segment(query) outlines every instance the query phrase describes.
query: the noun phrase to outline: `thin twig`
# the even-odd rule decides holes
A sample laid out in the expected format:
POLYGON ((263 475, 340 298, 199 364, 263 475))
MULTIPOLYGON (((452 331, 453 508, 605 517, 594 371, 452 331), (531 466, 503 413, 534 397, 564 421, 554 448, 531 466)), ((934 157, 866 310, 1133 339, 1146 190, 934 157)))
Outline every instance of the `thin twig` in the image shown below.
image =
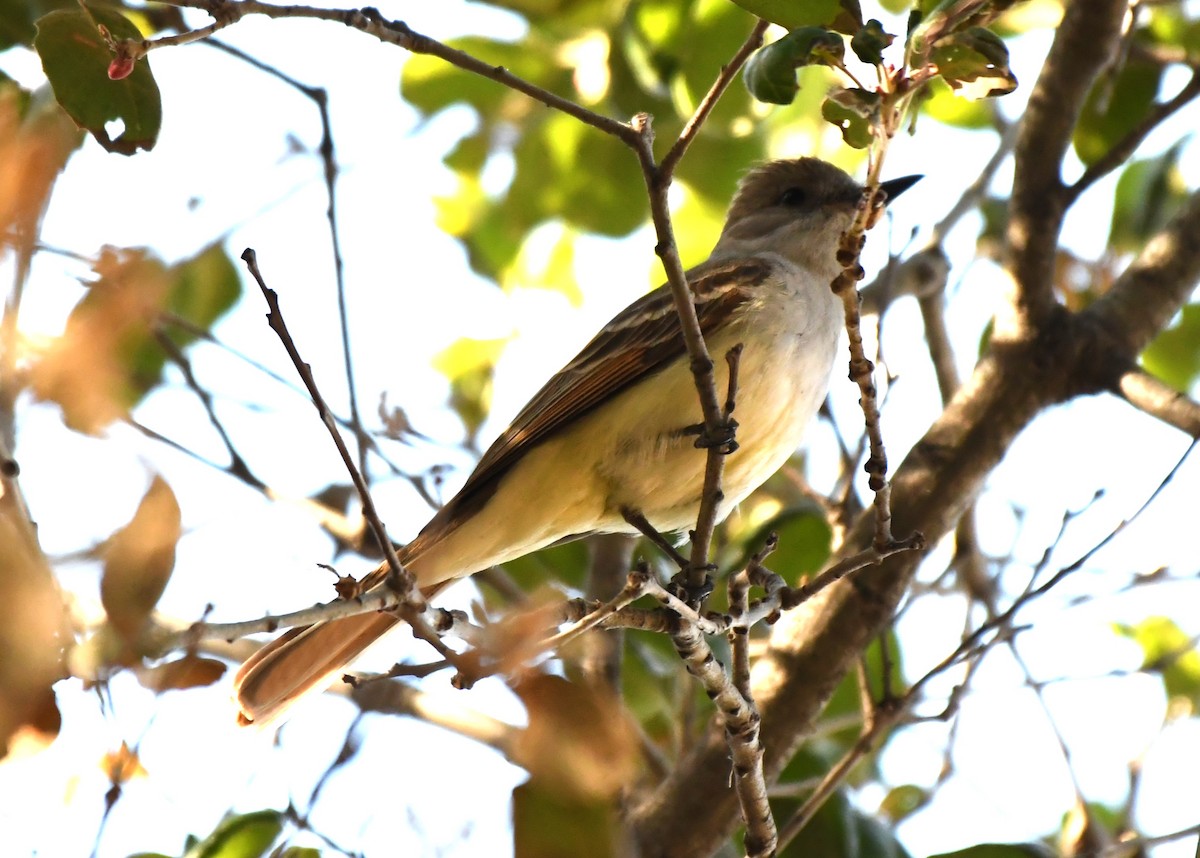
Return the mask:
POLYGON ((718 101, 749 57, 762 45, 764 35, 770 23, 763 19, 759 19, 745 41, 728 63, 722 66, 717 77, 680 133, 677 139, 660 163, 660 170, 670 176, 718 101))
MULTIPOLYGON (((249 15, 261 15, 271 18, 303 18, 336 22, 412 52, 435 56, 464 70, 492 80, 626 142, 632 146, 638 134, 628 124, 605 117, 513 74, 503 67, 490 65, 468 54, 415 31, 402 21, 385 19, 375 8, 349 9, 324 8, 296 4, 278 5, 251 0, 163 0, 170 5, 200 9, 215 17, 218 29, 236 22, 249 15)), ((161 46, 151 42, 145 50, 151 50, 161 46)))
POLYGON ((277 293, 266 285, 258 268, 255 251, 247 247, 240 256, 260 288, 269 307, 268 322, 279 338, 306 387, 322 421, 329 432, 357 491, 363 507, 363 513, 372 527, 374 534, 392 572, 400 580, 399 590, 405 593, 405 602, 415 608, 423 608, 423 602, 416 590, 412 577, 402 565, 376 509, 370 490, 352 458, 324 400, 318 389, 310 367, 301 357, 283 319, 277 293))
POLYGON ((346 296, 345 270, 337 218, 336 191, 339 174, 329 110, 328 93, 325 88, 305 84, 278 69, 232 46, 210 38, 207 43, 274 77, 307 97, 316 106, 321 126, 321 139, 317 150, 321 159, 327 200, 326 214, 333 262, 344 371, 347 379, 348 404, 350 412, 349 425, 358 445, 358 466, 365 479, 370 479, 367 463, 367 451, 375 446, 362 422, 352 357, 346 296))

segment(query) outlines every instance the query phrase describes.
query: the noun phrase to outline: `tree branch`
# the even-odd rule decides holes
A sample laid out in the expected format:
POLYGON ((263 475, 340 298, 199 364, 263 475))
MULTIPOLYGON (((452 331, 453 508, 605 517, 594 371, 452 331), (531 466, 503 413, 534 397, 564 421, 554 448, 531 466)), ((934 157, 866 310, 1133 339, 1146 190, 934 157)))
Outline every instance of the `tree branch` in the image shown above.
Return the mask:
POLYGON ((1061 166, 1080 112, 1091 85, 1112 56, 1128 6, 1127 0, 1075 0, 1069 3, 1024 114, 1015 151, 1015 174, 1007 231, 1006 265, 1013 277, 1014 294, 997 318, 995 336, 1001 340, 1024 338, 1051 313, 1055 303, 1051 290, 1053 264, 1063 218, 1070 200, 1061 178, 1061 166))
POLYGON ((1163 330, 1193 292, 1200 277, 1200 190, 1192 195, 1165 228, 1147 244, 1135 261, 1117 278, 1110 290, 1081 314, 1083 318, 1094 322, 1111 338, 1110 347, 1127 367, 1159 332, 1163 330))
POLYGON ((1200 438, 1200 404, 1141 369, 1131 367, 1117 379, 1116 389, 1123 398, 1136 408, 1186 433, 1194 438, 1200 438))

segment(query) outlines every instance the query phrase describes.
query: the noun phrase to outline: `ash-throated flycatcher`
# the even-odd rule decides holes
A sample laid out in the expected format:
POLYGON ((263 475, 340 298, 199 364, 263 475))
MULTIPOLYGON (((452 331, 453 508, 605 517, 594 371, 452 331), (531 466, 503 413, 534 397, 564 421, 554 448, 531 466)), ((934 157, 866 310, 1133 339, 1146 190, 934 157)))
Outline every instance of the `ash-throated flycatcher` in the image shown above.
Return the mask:
MULTIPOLYGON (((706 452, 695 448, 695 425, 702 423, 699 402, 671 292, 665 285, 636 301, 617 316, 532 398, 484 455, 462 488, 398 556, 427 595, 449 582, 563 540, 600 532, 634 532, 638 517, 661 533, 683 530, 695 523, 705 468, 706 452)), ((728 370, 721 357, 741 343, 736 410, 738 449, 725 461, 721 518, 779 468, 795 450, 825 395, 842 324, 842 305, 829 286, 842 269, 835 258, 839 240, 854 218, 863 188, 840 169, 814 158, 774 161, 754 169, 742 181, 711 257, 686 275, 709 352, 717 358, 717 390, 725 390, 728 370)), ((274 718, 306 691, 319 689, 399 620, 387 612, 335 620, 294 631, 267 645, 243 665, 234 682, 243 722, 261 722, 274 718)), ((920 177, 906 177, 881 184, 887 199, 893 199, 920 177)), ((365 588, 384 585, 387 562, 363 581, 365 588)))

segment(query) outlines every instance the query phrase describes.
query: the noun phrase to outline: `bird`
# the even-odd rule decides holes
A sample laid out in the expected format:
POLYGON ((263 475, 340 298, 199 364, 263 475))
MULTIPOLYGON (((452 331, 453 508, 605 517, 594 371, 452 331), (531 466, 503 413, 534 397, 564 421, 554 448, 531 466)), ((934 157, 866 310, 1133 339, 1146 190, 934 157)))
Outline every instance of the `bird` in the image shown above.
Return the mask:
MULTIPOLYGON (((672 292, 666 284, 640 298, 619 313, 532 397, 483 455, 461 488, 397 555, 427 598, 453 581, 557 543, 601 532, 678 532, 696 524, 707 455, 695 445, 703 416, 672 292)), ((708 352, 720 356, 739 346, 735 450, 726 459, 717 519, 721 519, 793 455, 826 394, 844 319, 843 305, 830 286, 842 270, 836 251, 863 198, 864 188, 842 169, 815 157, 768 160, 747 172, 732 199, 723 228, 708 259, 685 273, 708 352)), ((241 724, 270 724, 308 693, 324 689, 363 650, 401 620, 393 613, 377 612, 336 619, 293 630, 265 645, 242 665, 233 681, 241 724)), ((922 177, 910 176, 880 183, 880 208, 922 177)), ((387 562, 363 579, 361 592, 386 585, 387 562)), ((717 390, 728 384, 728 365, 715 361, 717 390)))

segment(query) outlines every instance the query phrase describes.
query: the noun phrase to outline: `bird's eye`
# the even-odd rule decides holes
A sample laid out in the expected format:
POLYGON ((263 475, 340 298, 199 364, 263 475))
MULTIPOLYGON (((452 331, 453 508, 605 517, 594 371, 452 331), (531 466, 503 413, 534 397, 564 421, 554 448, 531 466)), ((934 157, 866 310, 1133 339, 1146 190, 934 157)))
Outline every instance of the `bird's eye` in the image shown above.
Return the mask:
POLYGON ((808 199, 808 195, 804 189, 799 187, 790 187, 783 192, 779 199, 779 205, 792 208, 804 206, 808 199))

